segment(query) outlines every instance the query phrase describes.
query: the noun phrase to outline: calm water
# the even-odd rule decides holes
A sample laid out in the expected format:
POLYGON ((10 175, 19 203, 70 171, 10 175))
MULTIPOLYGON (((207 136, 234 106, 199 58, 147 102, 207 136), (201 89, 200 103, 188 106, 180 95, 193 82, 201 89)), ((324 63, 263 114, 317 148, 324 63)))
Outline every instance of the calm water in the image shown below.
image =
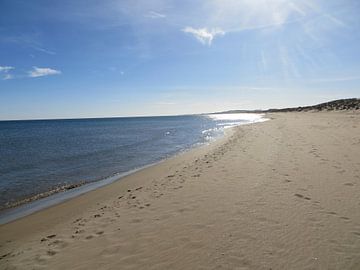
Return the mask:
POLYGON ((12 202, 67 184, 96 181, 159 161, 195 145, 204 143, 223 134, 223 130, 227 127, 262 120, 260 115, 239 114, 235 115, 185 116, 121 118, 96 119, 58 120, 17 121, 5 121, 0 123, 0 207, 4 207, 7 203, 12 202))

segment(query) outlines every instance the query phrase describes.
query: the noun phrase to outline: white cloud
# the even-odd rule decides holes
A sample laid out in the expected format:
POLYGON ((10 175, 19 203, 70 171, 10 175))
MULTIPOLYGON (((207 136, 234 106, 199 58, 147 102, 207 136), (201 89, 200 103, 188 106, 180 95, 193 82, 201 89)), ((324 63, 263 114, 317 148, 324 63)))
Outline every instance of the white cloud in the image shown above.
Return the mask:
POLYGON ((211 45, 213 40, 216 36, 222 36, 226 33, 220 28, 213 28, 209 30, 206 28, 202 28, 196 29, 192 27, 187 27, 181 30, 183 31, 183 32, 192 34, 198 41, 205 45, 211 45))
POLYGON ((15 77, 11 74, 8 74, 10 73, 8 72, 16 68, 9 66, 0 66, 0 73, 3 73, 2 78, 3 80, 7 80, 12 79, 15 77))
POLYGON ((159 19, 166 18, 166 16, 167 15, 163 14, 153 11, 149 11, 148 14, 145 15, 145 17, 155 19, 159 19))
POLYGON ((8 73, 7 72, 14 69, 14 67, 8 66, 0 66, 0 72, 8 73))
POLYGON ((49 68, 43 68, 35 67, 34 65, 33 70, 29 71, 28 74, 29 77, 39 77, 52 75, 56 75, 61 74, 61 71, 49 68))

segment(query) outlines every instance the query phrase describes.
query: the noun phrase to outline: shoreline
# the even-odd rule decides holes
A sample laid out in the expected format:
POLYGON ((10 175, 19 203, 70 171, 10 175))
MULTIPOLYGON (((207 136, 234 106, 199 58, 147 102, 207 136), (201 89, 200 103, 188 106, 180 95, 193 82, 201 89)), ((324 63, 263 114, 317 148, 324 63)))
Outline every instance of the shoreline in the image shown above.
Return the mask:
MULTIPOLYGON (((156 174, 166 175, 170 167, 175 163, 192 160, 194 163, 201 156, 206 153, 227 142, 235 133, 236 128, 243 126, 264 123, 260 122, 258 123, 252 123, 231 127, 225 130, 223 136, 209 143, 199 145, 176 154, 168 158, 166 158, 156 163, 148 165, 130 172, 124 176, 115 180, 108 184, 105 184, 97 188, 89 190, 70 198, 33 212, 0 225, 0 230, 5 227, 8 227, 19 224, 20 228, 29 222, 33 225, 33 228, 47 226, 54 226, 65 217, 63 214, 69 214, 65 219, 71 219, 74 215, 74 211, 69 211, 74 205, 79 204, 85 208, 90 208, 100 204, 93 202, 94 198, 100 198, 104 199, 104 194, 113 193, 113 189, 118 189, 125 194, 138 189, 139 183, 143 182, 149 172, 151 176, 155 170, 156 174), (57 212, 61 212, 60 217, 57 212)), ((16 234, 11 235, 20 238, 26 235, 38 232, 38 230, 31 232, 27 231, 26 233, 20 232, 16 230, 16 234)), ((44 198, 45 200, 51 198, 52 196, 44 198)), ((54 195, 62 195, 62 192, 54 195)), ((81 213, 85 209, 79 209, 81 213)), ((0 235, 0 245, 2 240, 0 235)), ((36 203, 41 200, 33 202, 36 203)))
POLYGON ((40 211, 64 202, 91 191, 95 190, 104 186, 112 184, 114 182, 119 181, 123 178, 136 172, 147 168, 152 166, 156 166, 157 164, 166 160, 166 159, 138 168, 123 173, 119 173, 101 180, 76 185, 74 188, 61 190, 57 192, 52 192, 53 190, 48 191, 20 201, 20 204, 14 203, 16 205, 6 208, 0 209, 0 225, 6 224, 40 211), (43 194, 48 193, 43 197, 32 199, 32 198, 43 194))
POLYGON ((0 267, 22 269, 117 269, 120 264, 123 269, 190 269, 195 267, 205 269, 232 269, 239 267, 246 269, 356 269, 360 264, 360 214, 358 208, 360 189, 360 114, 351 112, 270 113, 271 121, 235 127, 230 135, 222 138, 207 146, 197 148, 125 177, 121 180, 4 225, 0 225, 0 267))
MULTIPOLYGON (((17 193, 13 193, 13 196, 3 196, 8 199, 3 201, 0 207, 0 224, 3 224, 9 220, 15 218, 9 218, 6 216, 23 216, 27 214, 49 206, 73 197, 77 194, 81 194, 85 192, 113 182, 120 179, 129 174, 156 164, 177 155, 191 150, 194 148, 207 144, 224 136, 225 129, 239 125, 248 124, 265 121, 264 114, 257 114, 257 118, 249 119, 243 118, 240 122, 234 123, 230 121, 229 126, 225 123, 218 124, 221 128, 216 127, 214 128, 203 130, 201 134, 206 134, 206 138, 202 138, 202 141, 195 139, 192 145, 185 145, 181 148, 161 156, 158 156, 146 162, 140 162, 140 164, 133 164, 124 169, 122 172, 110 171, 97 178, 88 175, 88 181, 83 177, 79 176, 83 181, 78 182, 74 178, 72 182, 68 182, 66 178, 62 178, 63 182, 39 190, 28 194, 29 195, 17 195, 17 193), (207 133, 210 131, 220 129, 222 130, 221 134, 211 134, 212 136, 208 137, 207 133), (40 206, 40 201, 44 201, 44 206, 40 206), (33 204, 35 210, 31 210, 33 204), (21 215, 22 209, 24 213, 21 215), (48 197, 54 197, 52 199, 48 197)), ((23 192, 19 188, 18 193, 23 192)), ((213 120, 218 122, 218 119, 213 120)))
POLYGON ((121 180, 126 177, 140 171, 167 161, 168 160, 191 151, 194 151, 199 148, 205 147, 220 140, 225 140, 227 136, 233 132, 232 129, 244 125, 260 123, 269 120, 263 117, 262 119, 257 122, 242 124, 235 126, 230 126, 224 130, 222 135, 220 137, 214 138, 210 141, 202 143, 197 143, 190 147, 182 150, 158 161, 121 173, 117 173, 113 175, 96 181, 73 184, 55 188, 20 200, 10 204, 10 206, 0 209, 0 225, 4 225, 45 209, 62 203, 87 193, 121 180), (73 187, 68 189, 67 186, 73 187))

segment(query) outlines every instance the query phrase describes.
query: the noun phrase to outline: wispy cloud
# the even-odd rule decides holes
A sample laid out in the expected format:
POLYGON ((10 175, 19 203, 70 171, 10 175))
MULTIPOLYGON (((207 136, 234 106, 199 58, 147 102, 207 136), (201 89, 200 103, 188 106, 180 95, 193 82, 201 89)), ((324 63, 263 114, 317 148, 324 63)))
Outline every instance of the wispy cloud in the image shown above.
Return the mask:
POLYGON ((7 72, 14 69, 14 67, 8 66, 0 66, 0 72, 8 73, 7 72))
POLYGON ((3 80, 7 80, 12 79, 15 77, 11 74, 9 74, 9 71, 14 70, 12 69, 16 69, 14 67, 10 66, 0 66, 0 72, 2 76, 1 75, 2 79, 3 80))
POLYGON ((51 55, 56 55, 56 52, 40 47, 34 46, 32 48, 38 51, 51 55))
POLYGON ((149 11, 145 16, 145 17, 153 19, 159 19, 166 18, 166 15, 164 14, 153 11, 149 11))
POLYGON ((17 44, 18 45, 25 46, 37 51, 50 55, 56 55, 56 52, 52 50, 45 48, 43 44, 38 40, 38 35, 34 34, 22 34, 15 36, 10 35, 8 36, 1 36, 0 38, 0 42, 17 44))
POLYGON ((212 43, 212 42, 216 36, 221 36, 225 35, 225 32, 220 28, 206 29, 208 28, 198 28, 198 29, 191 27, 187 27, 181 30, 183 31, 183 32, 191 34, 200 42, 205 45, 209 45, 209 47, 212 43))
POLYGON ((52 75, 56 75, 61 74, 61 71, 50 68, 43 68, 35 67, 34 65, 33 70, 32 70, 28 72, 28 77, 32 77, 32 78, 36 77, 40 77, 52 75))

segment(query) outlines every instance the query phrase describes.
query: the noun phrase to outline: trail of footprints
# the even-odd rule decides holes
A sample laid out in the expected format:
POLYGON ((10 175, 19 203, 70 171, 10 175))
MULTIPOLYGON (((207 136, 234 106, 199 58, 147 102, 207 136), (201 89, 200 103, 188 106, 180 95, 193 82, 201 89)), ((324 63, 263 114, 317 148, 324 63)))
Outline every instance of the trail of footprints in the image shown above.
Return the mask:
MULTIPOLYGON (((181 170, 177 170, 174 174, 169 175, 161 179, 154 180, 151 186, 146 188, 140 186, 132 190, 128 189, 126 193, 119 195, 116 200, 109 204, 101 206, 88 217, 80 217, 72 221, 71 226, 71 233, 64 235, 54 233, 41 237, 39 240, 43 247, 43 253, 35 255, 35 261, 40 264, 45 262, 60 252, 64 248, 76 241, 91 241, 106 234, 106 229, 107 225, 120 219, 122 214, 117 211, 125 204, 130 208, 141 210, 152 206, 148 199, 160 198, 166 192, 173 190, 181 189, 186 181, 198 179, 201 175, 203 170, 203 166, 209 168, 213 167, 212 163, 220 159, 231 147, 238 139, 233 136, 228 142, 213 150, 213 152, 195 160, 193 164, 183 166, 181 170), (147 193, 140 197, 140 193, 146 189, 147 193)), ((12 258, 25 252, 27 249, 17 251, 11 251, 0 255, 0 264, 3 259, 6 263, 12 258)), ((133 219, 132 222, 137 223, 142 222, 142 219, 133 219)), ((121 230, 120 226, 117 230, 121 230)))
MULTIPOLYGON (((353 223, 351 219, 348 217, 342 215, 334 211, 329 210, 323 207, 319 201, 312 200, 312 198, 303 194, 299 192, 300 193, 294 193, 294 196, 296 199, 303 200, 305 204, 306 202, 311 203, 312 203, 312 207, 314 207, 318 212, 319 213, 327 216, 331 218, 337 218, 341 221, 344 222, 352 227, 351 234, 360 239, 360 228, 357 224, 353 223)), ((313 221, 316 223, 319 221, 316 219, 310 219, 308 220, 313 221)), ((298 189, 301 191, 305 192, 308 190, 306 189, 298 189)), ((319 226, 323 226, 325 225, 317 224, 319 226)))
MULTIPOLYGON (((350 232, 356 237, 360 237, 360 227, 353 223, 351 219, 334 211, 330 211, 322 206, 320 202, 312 199, 310 196, 306 195, 307 189, 303 188, 299 188, 293 193, 294 199, 301 200, 305 203, 312 203, 312 205, 319 213, 327 216, 331 218, 337 218, 343 222, 344 222, 351 226, 354 229, 350 232)), ((311 149, 308 153, 312 155, 316 158, 321 158, 320 164, 326 164, 330 165, 335 169, 337 173, 342 174, 346 172, 342 167, 341 164, 321 157, 319 150, 315 145, 311 145, 311 149)), ((282 174, 276 170, 272 169, 273 172, 279 174, 279 178, 283 179, 283 183, 290 184, 293 182, 288 174, 282 174)), ((355 186, 355 182, 346 182, 342 185, 348 186, 346 187, 351 187, 355 186)), ((310 222, 311 221, 318 222, 318 220, 311 218, 310 222)), ((349 163, 351 160, 346 155, 346 159, 349 163)), ((359 176, 355 175, 354 178, 360 178, 359 176)), ((295 158, 292 162, 295 163, 295 158)), ((291 144, 289 147, 293 147, 291 144)), ((324 225, 319 224, 323 227, 324 225)))
MULTIPOLYGON (((105 205, 100 207, 90 216, 85 218, 81 217, 72 222, 72 234, 65 236, 54 234, 50 234, 41 238, 40 241, 44 246, 46 250, 45 254, 37 255, 35 259, 40 263, 45 261, 58 253, 65 247, 77 240, 90 241, 106 234, 106 225, 111 222, 115 222, 122 216, 118 211, 120 206, 127 205, 129 208, 141 210, 151 207, 150 199, 156 199, 161 197, 166 193, 181 189, 186 181, 197 180, 201 175, 204 168, 211 168, 215 162, 222 158, 228 151, 235 150, 231 147, 238 142, 241 138, 240 136, 232 136, 228 141, 202 157, 197 159, 190 165, 184 165, 181 170, 176 170, 174 174, 170 174, 163 178, 154 180, 150 186, 145 188, 141 186, 132 190, 130 189, 125 193, 118 196, 117 200, 113 201, 110 205, 105 205), (102 224, 100 226, 85 226, 90 223, 102 224), (86 227, 97 228, 91 231, 87 231, 86 227), (146 193, 140 195, 145 189, 146 193)), ((307 189, 304 189, 299 192, 294 193, 294 198, 306 202, 311 203, 323 214, 338 218, 347 223, 351 222, 350 218, 339 215, 335 212, 326 210, 321 206, 319 201, 315 201, 309 196, 302 194, 307 189)), ((0 261, 9 259, 25 251, 16 252, 14 251, 0 255, 0 261)), ((317 158, 321 158, 314 145, 309 153, 314 155, 317 158)), ((292 183, 288 175, 282 175, 286 178, 284 182, 290 184, 292 183)), ((138 223, 143 220, 134 218, 133 223, 138 223)), ((360 237, 360 232, 354 231, 354 236, 360 237)), ((354 183, 345 183, 344 185, 351 187, 354 183)), ((245 147, 239 151, 246 151, 245 147)))
MULTIPOLYGON (((348 223, 351 222, 351 219, 345 216, 343 216, 334 211, 330 211, 323 207, 319 201, 315 200, 314 200, 309 196, 304 194, 309 190, 305 188, 299 188, 296 190, 298 191, 293 194, 295 199, 301 200, 305 203, 312 203, 312 206, 322 214, 324 214, 328 216, 338 218, 344 222, 348 223)), ((289 184, 293 182, 287 178, 290 176, 287 174, 285 174, 281 175, 286 177, 286 178, 283 182, 289 184)), ((353 183, 346 183, 343 185, 349 186, 353 186, 353 183)), ((360 236, 360 233, 354 232, 355 235, 360 236)))

